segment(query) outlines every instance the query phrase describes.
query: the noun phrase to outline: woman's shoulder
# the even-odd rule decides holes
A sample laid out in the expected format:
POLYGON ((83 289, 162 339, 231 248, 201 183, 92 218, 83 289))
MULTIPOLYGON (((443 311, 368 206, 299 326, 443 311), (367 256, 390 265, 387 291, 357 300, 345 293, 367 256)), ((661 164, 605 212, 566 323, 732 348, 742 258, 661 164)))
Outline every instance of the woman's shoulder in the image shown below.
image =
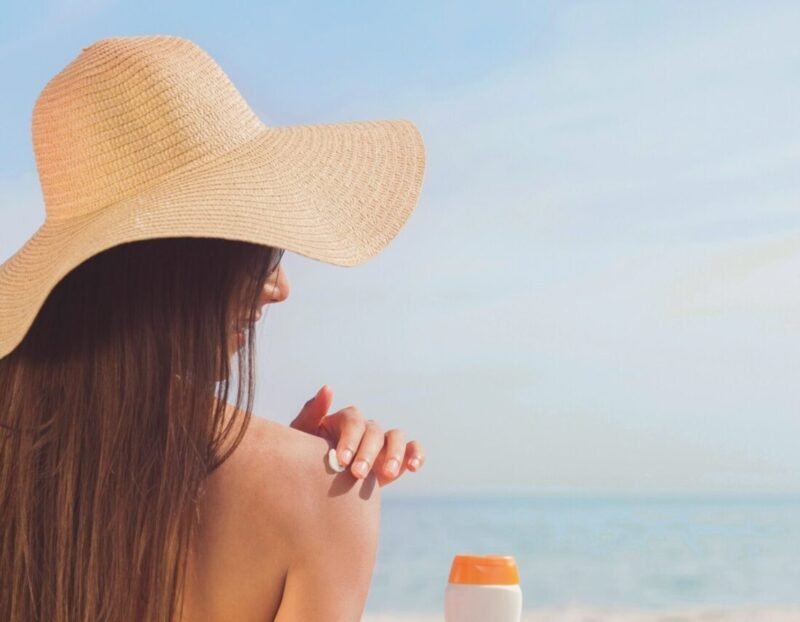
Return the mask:
POLYGON ((309 509, 309 505, 318 501, 311 493, 318 489, 324 470, 322 463, 315 460, 327 450, 328 445, 326 440, 253 415, 241 442, 225 462, 208 477, 205 496, 209 502, 208 511, 218 516, 224 512, 230 516, 229 520, 239 526, 239 533, 248 532, 248 547, 256 553, 260 550, 259 543, 269 547, 273 558, 290 554, 290 550, 282 551, 282 546, 292 534, 298 516, 309 509))
MULTIPOLYGON (((343 559, 359 550, 365 551, 366 564, 361 564, 360 573, 371 573, 379 516, 379 488, 373 474, 359 481, 347 470, 338 474, 327 465, 327 453, 331 445, 327 440, 253 415, 241 442, 228 459, 209 476, 201 503, 196 549, 202 555, 196 562, 197 582, 192 590, 193 610, 205 611, 207 619, 227 619, 234 610, 238 620, 273 619, 278 609, 290 611, 297 608, 298 592, 296 580, 313 566, 315 576, 324 576, 333 583, 343 559), (290 590, 290 598, 286 598, 285 588, 290 590)), ((359 577, 360 585, 368 584, 369 576, 359 577)), ((314 593, 324 594, 324 588, 318 587, 314 593)), ((304 579, 303 587, 312 581, 304 579)), ((360 597, 357 589, 353 597, 360 597)))
MULTIPOLYGON (((288 550, 289 566, 283 588, 279 608, 274 618, 278 622, 301 620, 313 621, 327 619, 360 619, 366 600, 376 559, 380 516, 380 488, 373 472, 363 479, 356 479, 348 469, 342 472, 334 471, 327 463, 328 450, 334 446, 325 439, 262 419, 254 430, 253 440, 259 446, 255 451, 259 454, 264 447, 270 456, 255 461, 272 468, 276 463, 288 464, 292 470, 278 486, 277 494, 283 499, 286 524, 283 531, 288 550)), ((268 477, 265 486, 276 485, 268 477)))
POLYGON ((238 469, 242 494, 251 493, 254 505, 252 510, 257 513, 269 510, 278 521, 283 520, 283 534, 291 541, 295 536, 308 537, 305 533, 296 534, 297 529, 318 517, 336 518, 332 514, 351 511, 354 505, 373 505, 379 502, 379 487, 373 473, 363 480, 356 479, 348 470, 338 473, 328 465, 328 452, 335 445, 324 438, 300 431, 277 422, 254 416, 242 445, 238 469))
POLYGON ((347 470, 339 473, 330 468, 327 461, 328 450, 335 445, 325 439, 261 417, 252 416, 241 444, 210 479, 217 479, 209 484, 220 489, 218 495, 235 515, 237 522, 251 527, 252 544, 257 551, 258 545, 267 546, 288 565, 298 550, 298 544, 308 542, 309 531, 324 521, 336 521, 341 517, 351 520, 360 514, 368 519, 370 512, 376 512, 380 494, 375 476, 371 473, 362 480, 357 479, 347 470))
POLYGON ((323 504, 322 500, 314 500, 311 491, 319 488, 320 475, 311 467, 315 453, 320 454, 327 445, 326 440, 253 416, 241 442, 226 460, 206 479, 198 507, 199 523, 190 549, 184 621, 193 622, 200 619, 213 622, 234 619, 243 621, 273 619, 282 601, 284 588, 296 551, 294 546, 302 523, 301 518, 314 503, 323 504))

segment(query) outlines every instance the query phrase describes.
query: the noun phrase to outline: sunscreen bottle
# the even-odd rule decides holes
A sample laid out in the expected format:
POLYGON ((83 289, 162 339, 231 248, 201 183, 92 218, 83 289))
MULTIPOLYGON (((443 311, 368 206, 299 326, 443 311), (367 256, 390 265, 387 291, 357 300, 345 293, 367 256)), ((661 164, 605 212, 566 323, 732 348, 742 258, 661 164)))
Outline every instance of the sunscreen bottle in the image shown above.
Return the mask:
POLYGON ((459 554, 454 557, 445 594, 445 622, 520 622, 522 610, 522 596, 517 568, 513 556, 459 554))

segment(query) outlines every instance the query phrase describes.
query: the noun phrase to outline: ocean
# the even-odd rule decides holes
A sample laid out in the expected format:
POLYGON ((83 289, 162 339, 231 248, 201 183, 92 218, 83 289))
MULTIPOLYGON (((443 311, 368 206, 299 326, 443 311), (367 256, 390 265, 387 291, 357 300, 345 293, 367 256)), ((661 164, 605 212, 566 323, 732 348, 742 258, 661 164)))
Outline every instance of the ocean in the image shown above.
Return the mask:
POLYGON ((797 607, 800 612, 800 496, 564 496, 441 497, 393 498, 384 492, 378 555, 365 613, 440 614, 452 557, 459 553, 514 555, 519 569, 524 610, 539 610, 578 607, 664 611, 685 608, 797 607))

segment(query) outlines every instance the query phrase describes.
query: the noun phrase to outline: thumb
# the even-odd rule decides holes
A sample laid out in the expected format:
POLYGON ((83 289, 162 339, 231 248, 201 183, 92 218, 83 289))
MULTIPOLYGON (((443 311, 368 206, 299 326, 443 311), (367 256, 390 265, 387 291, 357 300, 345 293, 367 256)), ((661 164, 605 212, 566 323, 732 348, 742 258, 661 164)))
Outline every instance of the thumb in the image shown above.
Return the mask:
POLYGON ((327 415, 332 403, 333 393, 329 385, 324 384, 313 397, 304 404, 299 413, 289 426, 312 434, 317 434, 317 429, 323 417, 327 415))

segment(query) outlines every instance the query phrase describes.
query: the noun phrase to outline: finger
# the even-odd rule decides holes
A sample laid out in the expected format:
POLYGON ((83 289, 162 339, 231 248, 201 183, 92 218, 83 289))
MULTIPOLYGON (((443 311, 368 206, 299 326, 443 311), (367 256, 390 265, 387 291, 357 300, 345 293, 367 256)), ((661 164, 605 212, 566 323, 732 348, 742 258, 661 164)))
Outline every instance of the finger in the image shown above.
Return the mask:
POLYGON ((333 392, 330 386, 326 384, 322 386, 314 396, 305 403, 299 413, 291 423, 290 427, 304 431, 315 435, 320 422, 325 416, 330 408, 333 397, 333 392))
POLYGON ((349 465, 364 436, 366 429, 366 423, 360 412, 355 407, 351 406, 325 417, 322 426, 338 430, 339 436, 337 444, 337 458, 342 465, 349 465))
POLYGON ((422 467, 425 462, 425 453, 424 449, 419 441, 411 441, 406 445, 405 462, 409 470, 416 472, 422 467))
POLYGON ((370 471, 375 460, 384 445, 384 435, 383 431, 377 423, 371 420, 365 422, 366 428, 359 447, 354 459, 351 469, 354 476, 360 479, 365 477, 370 471))
POLYGON ((400 429, 391 429, 384 434, 384 444, 383 449, 376 458, 373 464, 373 470, 378 471, 386 478, 396 478, 400 473, 400 468, 403 462, 406 450, 405 434, 400 429))

